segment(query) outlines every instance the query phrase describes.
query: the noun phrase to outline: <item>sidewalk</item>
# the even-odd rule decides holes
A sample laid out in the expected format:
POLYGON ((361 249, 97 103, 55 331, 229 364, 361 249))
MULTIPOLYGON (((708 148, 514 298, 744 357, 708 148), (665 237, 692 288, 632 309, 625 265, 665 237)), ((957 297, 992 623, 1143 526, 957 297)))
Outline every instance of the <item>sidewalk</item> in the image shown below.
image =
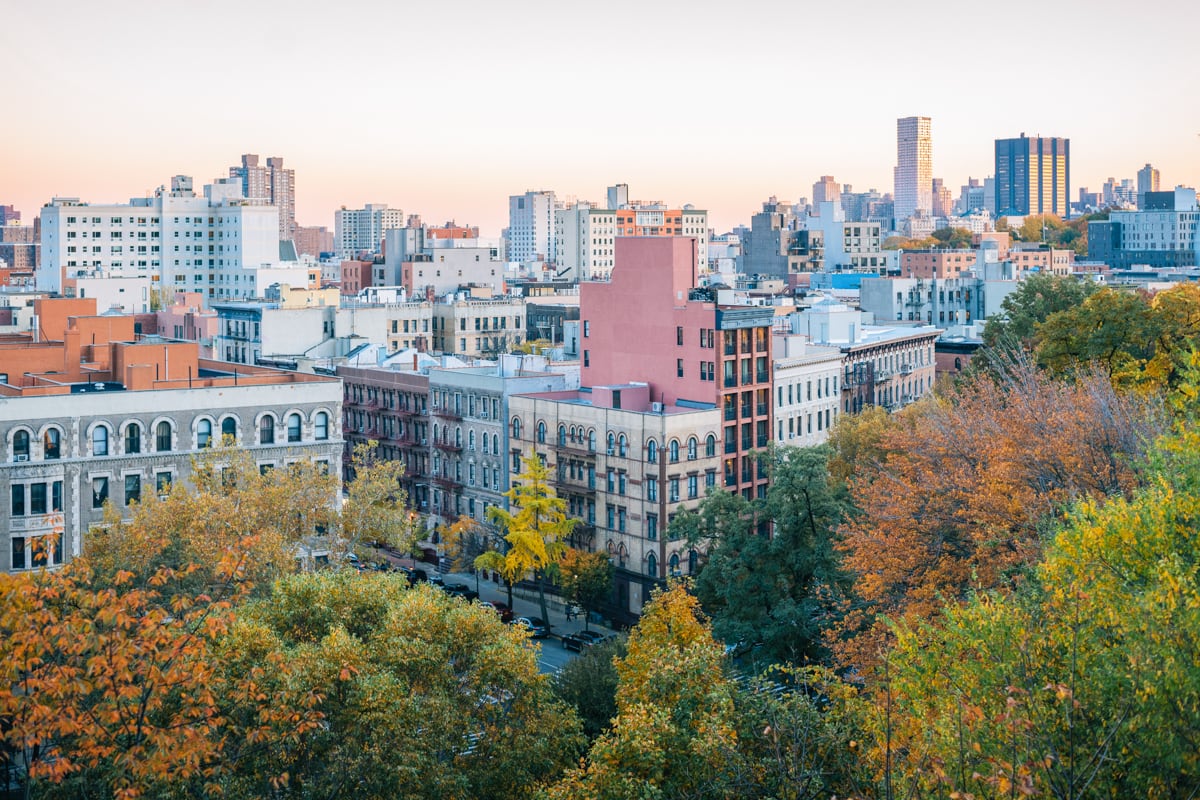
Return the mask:
MULTIPOLYGON (((561 598, 548 594, 546 599, 548 615, 546 621, 550 628, 550 637, 560 639, 564 635, 573 633, 586 629, 582 613, 567 621, 565 607, 561 598)), ((450 572, 443 575, 443 580, 447 582, 460 583, 478 591, 481 600, 508 602, 507 589, 503 583, 499 583, 479 577, 477 586, 477 575, 450 572)), ((514 587, 512 609, 515 616, 542 616, 536 591, 518 589, 514 587)), ((587 625, 588 629, 610 636, 615 633, 612 629, 593 622, 587 625)))

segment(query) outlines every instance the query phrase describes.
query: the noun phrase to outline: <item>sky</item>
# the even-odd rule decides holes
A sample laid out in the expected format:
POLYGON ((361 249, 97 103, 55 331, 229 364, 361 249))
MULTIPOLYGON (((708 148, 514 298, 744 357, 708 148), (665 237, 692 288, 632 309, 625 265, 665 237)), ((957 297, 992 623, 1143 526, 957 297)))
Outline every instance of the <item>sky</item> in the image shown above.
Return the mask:
POLYGON ((126 202, 186 173, 199 185, 226 174, 244 152, 280 157, 296 172, 297 221, 332 228, 334 209, 382 202, 437 224, 453 219, 495 237, 507 223, 507 197, 533 189, 552 189, 561 197, 603 201, 606 185, 628 183, 632 198, 707 208, 718 233, 747 222, 769 196, 795 201, 823 174, 859 190, 892 191, 896 118, 915 114, 932 117, 933 171, 956 194, 967 179, 993 172, 993 140, 1021 134, 1070 137, 1073 186, 1098 190, 1106 177, 1132 177, 1148 161, 1161 170, 1164 187, 1200 184, 1200 62, 1193 50, 1200 14, 1196 0, 969 3, 932 0, 803 3, 795 0, 619 0, 584 4, 559 0, 266 2, 135 0, 36 2, 0 1, 0 70, 5 121, 0 127, 0 204, 15 204, 27 221, 54 195, 92 202, 126 202))

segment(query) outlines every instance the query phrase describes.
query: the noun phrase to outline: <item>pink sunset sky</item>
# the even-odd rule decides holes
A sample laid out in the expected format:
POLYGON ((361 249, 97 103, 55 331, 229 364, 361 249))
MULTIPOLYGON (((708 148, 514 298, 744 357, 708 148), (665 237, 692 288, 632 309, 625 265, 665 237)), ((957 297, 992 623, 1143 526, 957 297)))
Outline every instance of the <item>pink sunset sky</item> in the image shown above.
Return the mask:
POLYGON ((434 222, 473 223, 494 237, 507 222, 507 195, 546 187, 564 197, 603 200, 605 185, 625 181, 635 198, 707 208, 718 233, 746 221, 770 194, 794 201, 825 173, 860 190, 891 191, 897 116, 932 116, 934 173, 956 194, 967 178, 991 175, 994 139, 1028 133, 1071 138, 1073 187, 1097 189, 1106 177, 1131 177, 1148 161, 1160 169, 1164 186, 1200 184, 1200 65, 1192 45, 1200 24, 1200 4, 1193 2, 1015 2, 987 5, 929 0, 816 4, 751 0, 736 3, 614 0, 604 5, 522 0, 456 3, 408 2, 85 2, 67 2, 7 4, 0 12, 0 68, 5 76, 5 121, 0 138, 0 204, 15 204, 27 221, 54 195, 94 202, 124 202, 186 173, 201 183, 225 174, 243 152, 280 156, 296 171, 298 222, 332 227, 334 209, 383 202, 434 222))

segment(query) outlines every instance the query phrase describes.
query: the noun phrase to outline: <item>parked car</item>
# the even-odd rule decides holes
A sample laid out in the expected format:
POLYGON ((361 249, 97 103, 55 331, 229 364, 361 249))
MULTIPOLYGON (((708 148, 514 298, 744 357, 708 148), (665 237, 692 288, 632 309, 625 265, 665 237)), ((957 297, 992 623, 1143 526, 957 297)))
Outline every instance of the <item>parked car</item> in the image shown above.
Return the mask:
POLYGON ((548 636, 548 626, 546 622, 539 617, 528 617, 522 616, 514 619, 512 624, 522 627, 529 631, 533 638, 544 638, 548 636))
POLYGON ((566 649, 581 652, 584 648, 588 648, 602 643, 608 640, 608 636, 592 630, 583 630, 571 634, 567 634, 562 637, 562 646, 566 649))
POLYGON ((461 597, 469 601, 478 598, 478 593, 466 585, 457 583, 449 583, 442 586, 443 590, 449 595, 454 596, 461 597))
POLYGON ((480 601, 481 606, 495 611, 499 616, 502 622, 507 623, 513 621, 513 612, 503 601, 480 601))
POLYGON ((419 582, 428 581, 428 574, 422 569, 417 569, 401 566, 397 568, 407 577, 410 586, 414 585, 419 582))

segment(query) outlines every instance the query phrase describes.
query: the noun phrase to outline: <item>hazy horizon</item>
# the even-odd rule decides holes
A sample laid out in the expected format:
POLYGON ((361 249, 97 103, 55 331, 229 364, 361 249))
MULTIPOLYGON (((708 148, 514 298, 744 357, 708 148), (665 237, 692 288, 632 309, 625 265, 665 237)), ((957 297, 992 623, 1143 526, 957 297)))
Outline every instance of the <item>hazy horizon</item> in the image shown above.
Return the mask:
POLYGON ((298 223, 332 227, 334 209, 383 202, 437 224, 453 219, 495 237, 507 222, 507 196, 545 187, 564 197, 603 201, 606 185, 627 182, 632 198, 706 208, 718 233, 748 221, 769 195, 795 201, 823 174, 861 190, 892 191, 896 118, 915 114, 932 117, 933 171, 956 196, 962 183, 992 174, 993 140, 1025 134, 1069 137, 1072 149, 1072 200, 1083 185, 1096 192, 1106 177, 1131 178, 1148 161, 1160 170, 1164 187, 1200 182, 1200 106, 1194 99, 1200 65, 1186 54, 1200 18, 1197 4, 1149 2, 1140 15, 1156 38, 1151 50, 1129 45, 1129 7, 1105 0, 1076 11, 1018 0, 984 21, 945 1, 898 6, 872 0, 841 10, 778 2, 641 4, 616 0, 603 9, 529 0, 506 4, 466 3, 444 12, 431 4, 349 3, 162 4, 141 1, 6 9, 0 29, 0 66, 8 77, 9 122, 0 143, 0 203, 14 204, 28 222, 53 195, 93 202, 126 202, 187 173, 200 185, 225 174, 243 153, 282 157, 296 173, 298 223))

